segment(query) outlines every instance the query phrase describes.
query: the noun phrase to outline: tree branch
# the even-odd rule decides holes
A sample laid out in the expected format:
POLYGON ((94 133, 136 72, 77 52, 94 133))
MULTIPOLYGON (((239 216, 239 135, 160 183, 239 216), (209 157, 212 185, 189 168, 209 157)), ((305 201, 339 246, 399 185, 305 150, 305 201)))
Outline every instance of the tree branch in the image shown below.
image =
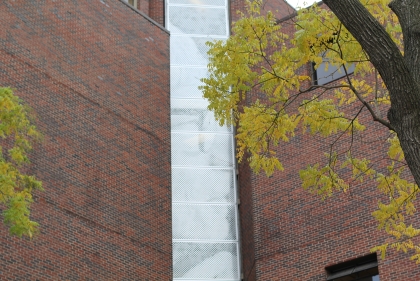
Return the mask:
MULTIPOLYGON (((383 27, 369 12, 361 3, 359 0, 324 0, 324 3, 330 8, 343 24, 356 39, 367 53, 373 65, 377 69, 390 92, 391 104, 391 108, 396 107, 395 109, 408 106, 419 107, 420 103, 417 97, 418 85, 410 72, 398 47, 393 41, 383 27), (408 98, 413 104, 406 105, 406 102, 408 98)), ((395 0, 399 2, 405 0, 395 0)))
POLYGON ((363 105, 367 108, 371 115, 374 121, 378 122, 383 125, 385 126, 390 130, 394 131, 394 130, 391 124, 387 121, 377 116, 374 110, 368 102, 364 100, 360 93, 350 84, 350 88, 352 91, 363 105))
POLYGON ((383 27, 362 4, 359 0, 323 0, 326 4, 361 45, 368 55, 372 63, 381 76, 389 92, 391 103, 391 107, 388 113, 388 118, 393 130, 397 133, 405 158, 417 184, 420 185, 420 171, 419 167, 420 151, 420 58, 420 32, 418 32, 418 23, 420 12, 420 0, 394 0, 390 6, 397 15, 402 27, 404 38, 405 58, 401 53, 399 49, 383 27))

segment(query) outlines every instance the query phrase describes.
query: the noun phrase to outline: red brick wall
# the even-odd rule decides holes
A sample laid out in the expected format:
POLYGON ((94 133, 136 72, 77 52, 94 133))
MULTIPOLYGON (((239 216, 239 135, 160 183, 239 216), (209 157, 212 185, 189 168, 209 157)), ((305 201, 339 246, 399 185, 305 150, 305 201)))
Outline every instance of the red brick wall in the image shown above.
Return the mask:
MULTIPOLYGON (((277 19, 281 19, 291 15, 295 13, 295 9, 288 4, 288 3, 283 0, 264 0, 263 3, 262 10, 263 14, 268 11, 273 12, 277 19)), ((230 0, 231 19, 232 23, 239 19, 237 11, 245 12, 246 10, 245 5, 245 1, 241 0, 230 0)))
MULTIPOLYGON (((256 179, 256 177, 250 169, 247 163, 244 162, 239 164, 239 170, 240 172, 238 180, 240 201, 239 210, 240 214, 241 238, 242 273, 244 277, 244 280, 252 281, 256 280, 256 269, 255 236, 255 226, 254 222, 255 218, 255 211, 253 201, 254 193, 256 192, 254 183, 256 179)), ((283 18, 293 13, 294 11, 287 3, 281 0, 268 0, 264 2, 263 11, 273 11, 278 19, 283 18)), ((237 11, 246 12, 244 1, 239 0, 230 0, 230 23, 237 21, 239 18, 237 11)), ((248 157, 244 157, 245 160, 248 157)))
POLYGON ((263 13, 269 11, 273 12, 277 19, 281 19, 291 15, 295 13, 295 9, 289 5, 286 1, 282 0, 264 0, 262 8, 263 8, 263 13))
POLYGON ((253 193, 255 192, 253 183, 255 176, 251 170, 247 162, 243 161, 238 167, 239 173, 238 180, 240 204, 239 206, 240 222, 241 230, 240 234, 241 240, 242 272, 245 280, 252 281, 256 280, 256 266, 254 232, 254 214, 255 210, 253 204, 253 193))
MULTIPOLYGON (((378 200, 381 196, 377 190, 373 181, 353 184, 349 193, 338 193, 325 201, 321 201, 320 197, 310 194, 302 189, 298 171, 310 164, 325 161, 324 152, 328 151, 331 140, 299 133, 290 143, 280 145, 278 152, 279 157, 285 167, 285 171, 276 173, 268 178, 264 174, 256 175, 252 173, 246 163, 242 163, 239 167, 240 208, 244 281, 285 280, 306 280, 321 281, 327 278, 325 267, 369 254, 372 247, 385 241, 386 236, 376 229, 376 223, 370 214, 375 210, 378 200)), ((371 158, 380 167, 385 168, 384 159, 387 147, 384 141, 389 134, 386 128, 373 122, 371 117, 365 109, 360 119, 369 126, 362 137, 357 137, 354 144, 357 148, 354 152, 357 156, 371 158)), ((410 280, 419 280, 420 269, 404 255, 396 254, 391 251, 385 261, 379 260, 379 269, 381 281, 410 280)), ((293 26, 288 22, 282 22, 283 30, 292 34, 293 26)), ((349 144, 350 138, 345 138, 338 144, 342 149, 349 144)), ((303 70, 309 73, 310 66, 303 70)), ((367 78, 372 81, 373 77, 367 78)))
POLYGON ((137 9, 142 12, 161 25, 164 26, 165 24, 164 20, 165 16, 165 0, 138 0, 137 5, 137 9))
POLYGON ((137 9, 146 14, 147 15, 149 15, 149 0, 138 0, 137 7, 137 9))
POLYGON ((165 0, 148 0, 149 2, 149 16, 157 22, 162 25, 165 26, 165 0))
POLYGON ((41 224, 41 234, 33 241, 9 237, 5 227, 0 224, 0 280, 170 280, 172 275, 171 248, 170 143, 169 100, 169 33, 126 5, 117 0, 37 1, 0 1, 0 85, 13 87, 17 95, 33 108, 38 128, 44 133, 44 141, 33 151, 31 170, 44 184, 45 192, 38 192, 32 210, 32 218, 41 224))
MULTIPOLYGON (((320 137, 298 134, 290 143, 279 145, 278 154, 285 168, 284 172, 276 172, 270 179, 263 175, 253 175, 245 190, 252 189, 252 192, 241 192, 241 202, 252 202, 252 215, 242 211, 240 216, 247 216, 241 222, 253 220, 253 235, 251 243, 244 236, 243 253, 253 251, 248 249, 253 243, 255 259, 253 263, 244 257, 244 272, 256 270, 256 279, 249 278, 245 280, 326 280, 325 267, 369 254, 370 248, 385 241, 386 236, 376 229, 376 223, 370 214, 375 210, 377 202, 381 196, 377 190, 373 181, 353 184, 349 193, 337 193, 332 197, 324 201, 302 189, 298 171, 309 165, 324 160, 323 153, 328 151, 332 138, 326 141, 320 137), (248 268, 249 264, 255 264, 252 269, 248 268)), ((408 280, 418 280, 419 268, 404 255, 397 255, 391 251, 385 261, 379 260, 379 269, 381 281, 408 280)), ((356 155, 369 158, 376 162, 381 162, 387 147, 384 142, 388 132, 378 125, 370 123, 363 137, 355 139, 354 145, 359 147, 353 151, 356 155)), ((365 111, 361 119, 368 122, 372 119, 365 111)), ((346 137, 340 145, 342 148, 351 142, 346 137)), ((242 232, 249 233, 247 225, 242 223, 242 232)), ((244 176, 240 169, 240 184, 242 177, 250 178, 246 170, 244 176)))

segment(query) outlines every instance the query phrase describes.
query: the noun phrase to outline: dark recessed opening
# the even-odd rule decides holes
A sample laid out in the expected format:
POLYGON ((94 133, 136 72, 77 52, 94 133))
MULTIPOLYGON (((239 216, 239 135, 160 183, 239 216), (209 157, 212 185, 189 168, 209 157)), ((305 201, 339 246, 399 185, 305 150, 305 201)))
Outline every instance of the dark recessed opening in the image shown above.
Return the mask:
POLYGON ((327 280, 334 281, 379 281, 378 263, 376 254, 372 254, 366 256, 335 265, 331 266, 325 268, 328 274, 327 280))

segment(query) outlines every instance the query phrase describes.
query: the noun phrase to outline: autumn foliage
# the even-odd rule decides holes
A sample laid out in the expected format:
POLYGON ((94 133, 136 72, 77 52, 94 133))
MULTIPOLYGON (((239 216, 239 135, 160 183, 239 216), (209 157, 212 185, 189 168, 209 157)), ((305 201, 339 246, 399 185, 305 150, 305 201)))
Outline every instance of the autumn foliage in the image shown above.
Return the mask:
MULTIPOLYGON (((415 212, 415 200, 419 190, 411 176, 396 132, 384 113, 390 108, 392 99, 386 85, 372 63, 368 54, 332 11, 318 5, 299 10, 293 21, 295 32, 292 37, 285 33, 273 13, 260 14, 261 1, 248 1, 248 9, 234 25, 232 31, 233 35, 225 41, 208 42, 210 49, 209 77, 201 80, 206 84, 201 88, 221 125, 227 123, 237 125, 237 156, 240 162, 248 154, 247 161, 255 172, 263 171, 269 176, 276 170, 284 170, 278 153, 281 143, 290 141, 296 134, 302 132, 321 136, 332 141, 331 150, 325 152, 325 162, 312 164, 299 172, 304 188, 324 198, 331 196, 336 191, 349 191, 349 181, 375 180, 378 190, 378 197, 385 195, 388 201, 378 200, 377 210, 373 214, 378 223, 378 227, 386 232, 392 239, 374 247, 371 251, 381 251, 383 258, 388 248, 409 252, 413 260, 420 264, 420 247, 412 239, 420 234, 420 229, 406 222, 415 212), (367 110, 373 118, 389 133, 387 167, 380 166, 371 159, 355 157, 351 143, 345 148, 334 145, 334 141, 345 135, 365 134, 366 124, 359 119, 361 110, 367 110), (321 85, 313 84, 309 75, 302 74, 302 67, 313 63, 315 67, 336 68, 344 72, 344 78, 338 83, 321 85), (365 80, 367 76, 375 76, 374 83, 365 80), (354 65, 354 75, 348 72, 350 65, 354 65), (350 178, 344 176, 350 171, 350 178)), ((362 4, 385 30, 395 44, 402 50, 403 42, 401 27, 397 17, 388 7, 389 1, 381 0, 370 1, 362 0, 362 4)))
POLYGON ((33 190, 42 190, 42 183, 33 176, 24 174, 21 170, 25 164, 29 163, 28 153, 32 148, 32 143, 40 138, 40 134, 31 123, 29 118, 28 109, 17 96, 15 96, 10 88, 0 88, 0 135, 3 140, 0 153, 0 202, 5 206, 5 210, 3 211, 4 223, 9 226, 10 233, 19 237, 23 235, 32 238, 38 231, 38 223, 30 220, 30 205, 33 201, 32 194, 33 190))

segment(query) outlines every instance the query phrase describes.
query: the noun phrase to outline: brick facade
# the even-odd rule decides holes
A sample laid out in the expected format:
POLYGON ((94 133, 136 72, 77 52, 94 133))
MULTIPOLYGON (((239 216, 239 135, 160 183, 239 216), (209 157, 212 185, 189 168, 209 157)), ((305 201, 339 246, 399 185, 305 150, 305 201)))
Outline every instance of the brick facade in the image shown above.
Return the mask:
MULTIPOLYGON (((298 171, 310 164, 325 161, 324 152, 328 151, 331 140, 299 133, 288 143, 281 143, 278 149, 278 155, 285 168, 284 172, 277 172, 269 178, 262 173, 258 175, 253 174, 246 163, 241 163, 239 170, 240 209, 243 263, 242 269, 245 281, 287 280, 306 280, 317 281, 326 280, 327 274, 325 267, 340 263, 370 254, 370 248, 385 241, 386 236, 377 230, 377 225, 371 214, 375 209, 380 195, 373 181, 353 184, 349 193, 337 193, 332 197, 324 201, 302 189, 298 171)), ((364 135, 354 140, 356 156, 370 158, 381 167, 385 167, 387 145, 384 141, 389 136, 386 128, 373 122, 366 109, 359 118, 368 126, 364 135)), ((390 251, 385 261, 379 259, 380 281, 411 280, 419 280, 420 268, 413 262, 409 261, 408 256, 390 251)), ((293 33, 293 22, 282 22, 284 32, 293 33)), ((345 138, 338 145, 344 147, 349 144, 350 138, 345 138)), ((309 74, 311 70, 309 64, 302 72, 309 74)), ((374 81, 374 77, 367 77, 368 80, 374 81)))
MULTIPOLYGON (((273 12, 277 19, 281 19, 293 15, 295 12, 294 8, 289 5, 288 3, 283 0, 263 0, 262 13, 269 11, 273 12)), ((245 5, 245 1, 241 0, 229 0, 230 5, 231 17, 231 21, 234 22, 239 19, 239 15, 238 15, 237 11, 246 12, 245 5)))
POLYGON ((163 26, 165 26, 165 0, 138 0, 137 3, 137 9, 152 19, 157 23, 163 26))
MULTIPOLYGON (((148 6, 149 8, 149 13, 148 15, 155 20, 155 21, 163 26, 165 26, 165 0, 148 0, 149 2, 148 6)), ((147 0, 143 0, 145 1, 147 0)))
POLYGON ((166 30, 119 0, 30 1, 0 1, 0 85, 13 87, 17 95, 33 108, 37 126, 44 134, 44 141, 36 146, 31 158, 31 172, 43 181, 45 192, 37 192, 32 209, 32 218, 41 224, 41 234, 33 241, 9 237, 6 227, 0 224, 0 280, 170 280, 172 276, 171 239, 169 76, 169 35, 166 30))
MULTIPOLYGON (((119 0, 27 1, 0 1, 0 86, 10 86, 33 109, 37 125, 44 135, 44 141, 35 147, 30 171, 43 181, 46 192, 37 192, 31 218, 41 223, 41 234, 33 241, 9 237, 6 228, 1 224, 0 280, 172 280, 171 241, 169 74, 169 33, 158 24, 164 25, 164 0, 138 0, 140 13, 119 0)), ((297 171, 321 159, 329 143, 306 134, 296 136, 290 143, 281 145, 278 152, 286 170, 269 177, 253 174, 245 162, 239 165, 239 177, 243 276, 245 281, 290 280, 326 280, 325 267, 368 254, 371 247, 383 241, 385 236, 376 230, 376 225, 371 215, 378 198, 373 181, 355 185, 350 193, 338 194, 324 202, 302 189, 297 171)), ((404 256, 391 253, 384 262, 379 260, 380 280, 419 280, 420 270, 404 256)), ((373 123, 363 139, 358 139, 359 153, 381 162, 387 131, 373 123)), ((265 10, 275 10, 279 20, 294 13, 283 0, 267 0, 265 10)), ((236 10, 243 10, 244 1, 230 0, 232 21, 237 20, 236 10)), ((292 25, 284 24, 285 31, 293 32, 292 25)), ((365 112, 361 119, 370 120, 370 116, 365 112)))

